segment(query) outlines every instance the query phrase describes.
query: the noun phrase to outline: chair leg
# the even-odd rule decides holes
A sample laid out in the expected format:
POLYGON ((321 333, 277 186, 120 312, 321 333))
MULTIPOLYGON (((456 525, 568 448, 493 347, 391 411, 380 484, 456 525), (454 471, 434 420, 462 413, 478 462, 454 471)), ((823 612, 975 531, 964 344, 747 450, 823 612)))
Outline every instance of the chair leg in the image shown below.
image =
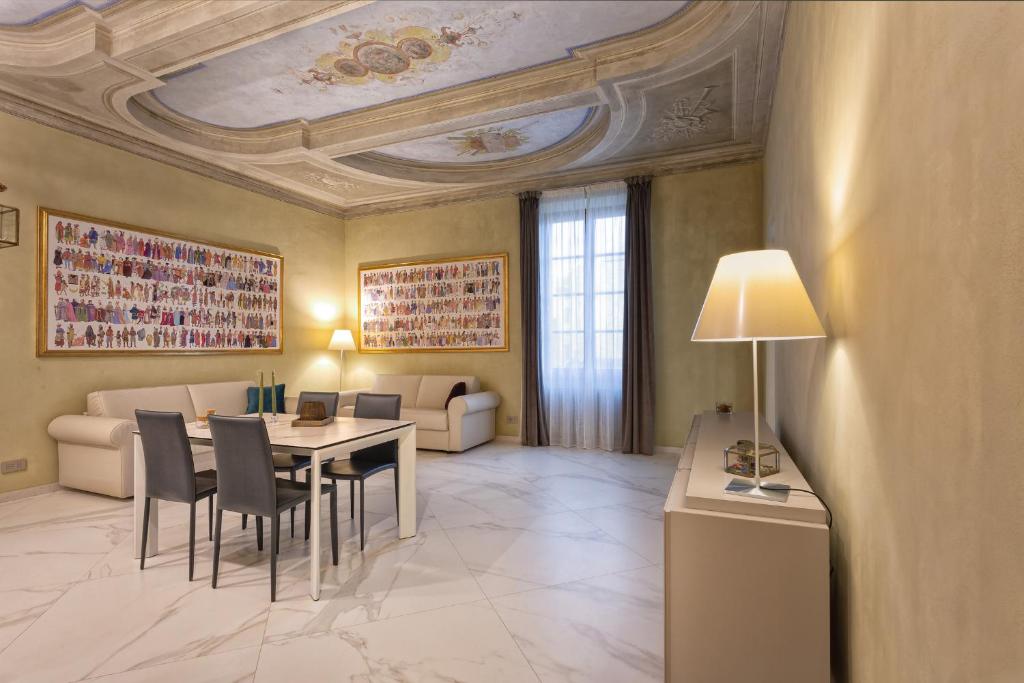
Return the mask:
POLYGON ((360 507, 360 549, 363 550, 365 546, 365 514, 364 479, 359 480, 360 485, 359 489, 360 507))
POLYGON ((337 567, 339 558, 338 531, 337 491, 336 483, 331 489, 329 502, 330 506, 331 537, 332 549, 332 554, 333 564, 337 567))
POLYGON ((148 536, 148 532, 151 498, 147 496, 144 503, 144 515, 142 535, 142 543, 140 563, 140 570, 144 569, 148 536))
POLYGON ((350 519, 354 519, 354 507, 355 503, 354 484, 354 480, 349 480, 350 484, 350 519))
MULTIPOLYGON (((280 545, 279 543, 280 537, 279 533, 274 535, 274 552, 279 554, 280 550, 280 545)), ((278 529, 280 529, 280 512, 276 516, 278 524, 278 529)))
POLYGON ((213 526, 214 504, 214 496, 212 493, 208 498, 208 522, 209 540, 212 541, 213 539, 213 526))
POLYGON ((193 579, 194 575, 195 534, 195 527, 196 505, 194 501, 190 503, 190 516, 189 539, 189 568, 188 575, 190 583, 193 579))
MULTIPOLYGON (((296 508, 292 507, 290 510, 290 535, 293 539, 295 535, 295 518, 296 508)), ((290 473, 290 481, 295 482, 296 480, 296 473, 293 469, 290 473)))
POLYGON ((263 518, 260 516, 256 516, 257 543, 258 551, 263 551, 263 518))
POLYGON ((216 512, 216 520, 214 538, 214 548, 212 572, 212 581, 211 586, 215 589, 217 585, 221 539, 222 521, 222 510, 218 508, 216 512))
POLYGON ((248 515, 243 513, 242 518, 242 528, 244 531, 247 527, 247 521, 248 515))
POLYGON ((271 560, 270 571, 271 575, 270 579, 271 583, 271 602, 276 601, 277 566, 278 544, 280 532, 280 514, 275 514, 271 520, 271 560))

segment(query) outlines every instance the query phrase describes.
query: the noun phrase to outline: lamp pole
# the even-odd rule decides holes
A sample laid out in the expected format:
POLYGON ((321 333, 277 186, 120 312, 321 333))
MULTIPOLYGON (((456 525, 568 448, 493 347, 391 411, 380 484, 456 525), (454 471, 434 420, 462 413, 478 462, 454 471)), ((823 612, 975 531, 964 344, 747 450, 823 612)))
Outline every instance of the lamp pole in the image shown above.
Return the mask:
POLYGON ((339 392, 344 390, 344 349, 339 350, 339 392))
POLYGON ((752 339, 753 373, 754 396, 753 401, 754 427, 754 487, 757 491, 761 489, 760 461, 759 444, 759 395, 758 372, 758 347, 757 338, 752 339))

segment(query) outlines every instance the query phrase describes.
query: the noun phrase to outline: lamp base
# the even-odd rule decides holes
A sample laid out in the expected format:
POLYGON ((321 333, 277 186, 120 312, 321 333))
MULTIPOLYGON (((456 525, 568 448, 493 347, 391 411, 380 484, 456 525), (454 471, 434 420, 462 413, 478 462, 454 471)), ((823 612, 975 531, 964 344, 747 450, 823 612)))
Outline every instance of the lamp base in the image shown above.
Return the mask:
POLYGON ((775 485, 757 487, 750 480, 735 478, 724 488, 725 493, 775 502, 785 502, 788 500, 789 488, 774 488, 775 485))

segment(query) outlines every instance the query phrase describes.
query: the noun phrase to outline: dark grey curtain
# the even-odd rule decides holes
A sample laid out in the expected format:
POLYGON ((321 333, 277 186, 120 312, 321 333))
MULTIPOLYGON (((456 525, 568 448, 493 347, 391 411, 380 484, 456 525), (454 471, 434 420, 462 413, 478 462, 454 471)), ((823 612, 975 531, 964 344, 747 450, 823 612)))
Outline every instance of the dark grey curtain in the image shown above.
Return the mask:
POLYGON ((654 454, 654 408, 655 396, 652 261, 651 228, 651 180, 649 176, 626 178, 627 192, 625 243, 625 285, 622 408, 622 449, 624 453, 654 454))
POLYGON ((523 359, 521 442, 528 446, 549 446, 549 434, 546 416, 541 368, 540 312, 539 289, 540 258, 539 245, 539 192, 524 192, 519 194, 520 214, 520 264, 523 359))

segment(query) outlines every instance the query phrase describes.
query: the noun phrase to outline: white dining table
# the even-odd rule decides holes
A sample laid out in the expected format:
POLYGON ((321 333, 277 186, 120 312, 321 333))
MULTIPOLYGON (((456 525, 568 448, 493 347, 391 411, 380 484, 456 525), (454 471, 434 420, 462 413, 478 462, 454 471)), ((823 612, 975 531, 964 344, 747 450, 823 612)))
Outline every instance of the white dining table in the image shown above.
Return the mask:
MULTIPOLYGON (((389 441, 398 441, 399 506, 398 522, 399 538, 408 538, 416 535, 416 488, 415 477, 416 455, 415 422, 410 421, 340 417, 328 425, 317 427, 292 427, 295 415, 278 414, 275 420, 270 414, 264 414, 269 438, 273 451, 311 457, 310 485, 313 491, 318 491, 321 484, 321 464, 329 459, 340 460, 348 459, 353 451, 389 441)), ((134 433, 134 558, 141 558, 143 514, 146 491, 146 467, 142 442, 137 428, 134 433)), ((320 523, 313 522, 310 526, 310 597, 319 601, 321 582, 320 523)), ((154 498, 151 504, 146 557, 158 555, 158 500, 154 498)), ((209 446, 213 444, 209 426, 196 422, 186 424, 188 439, 192 444, 209 446)), ((312 495, 311 500, 311 519, 316 522, 320 519, 321 495, 312 495)))

